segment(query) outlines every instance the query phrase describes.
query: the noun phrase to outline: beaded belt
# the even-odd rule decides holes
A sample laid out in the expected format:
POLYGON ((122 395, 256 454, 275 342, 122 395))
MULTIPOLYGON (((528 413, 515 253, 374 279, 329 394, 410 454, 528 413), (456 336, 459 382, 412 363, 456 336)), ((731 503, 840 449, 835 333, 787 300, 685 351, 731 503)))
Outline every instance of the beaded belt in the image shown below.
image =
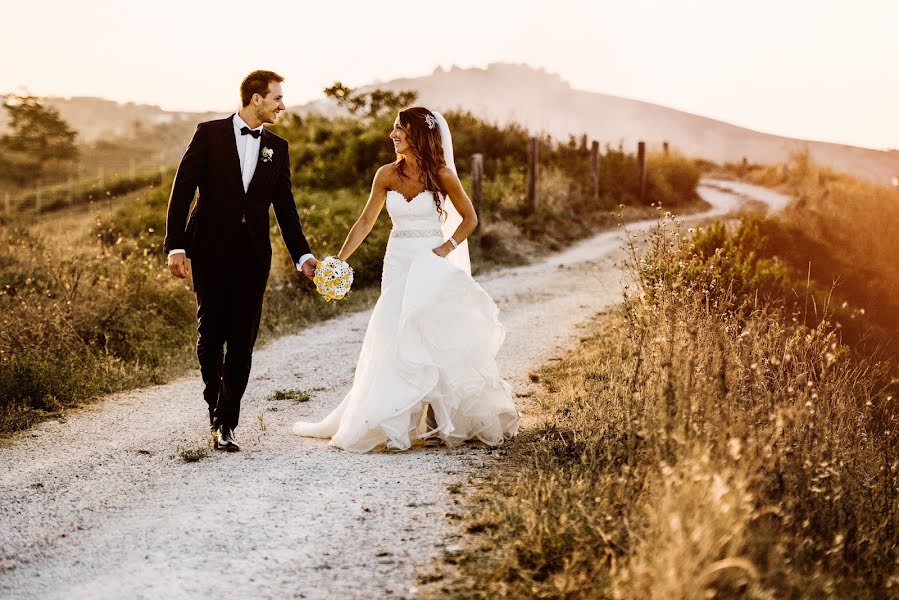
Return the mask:
POLYGON ((419 238, 438 237, 442 237, 442 232, 438 229, 417 229, 415 230, 392 230, 391 237, 400 238, 419 238))

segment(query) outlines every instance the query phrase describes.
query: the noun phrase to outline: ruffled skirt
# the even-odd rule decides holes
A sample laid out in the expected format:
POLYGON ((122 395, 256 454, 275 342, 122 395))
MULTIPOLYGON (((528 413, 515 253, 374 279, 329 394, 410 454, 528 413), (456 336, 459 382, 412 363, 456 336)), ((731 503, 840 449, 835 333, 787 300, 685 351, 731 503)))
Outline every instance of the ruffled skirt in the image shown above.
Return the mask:
POLYGON ((330 444, 351 451, 366 452, 376 448, 409 449, 417 438, 436 437, 452 447, 474 438, 494 447, 518 432, 519 415, 508 384, 500 377, 495 358, 506 334, 498 319, 498 308, 488 294, 468 274, 432 253, 433 240, 391 240, 385 260, 381 295, 373 311, 363 343, 352 387, 339 405, 323 420, 316 423, 298 422, 292 427, 295 434, 330 439, 330 444), (425 412, 430 405, 437 424, 428 428, 425 412))

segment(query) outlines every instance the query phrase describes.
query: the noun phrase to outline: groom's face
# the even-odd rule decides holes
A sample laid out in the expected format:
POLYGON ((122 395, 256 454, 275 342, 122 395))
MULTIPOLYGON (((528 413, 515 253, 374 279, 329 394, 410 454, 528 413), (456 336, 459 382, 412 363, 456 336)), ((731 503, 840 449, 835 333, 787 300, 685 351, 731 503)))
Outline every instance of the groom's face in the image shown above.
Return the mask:
POLYGON ((283 95, 280 83, 274 82, 270 82, 267 96, 263 97, 258 95, 256 96, 259 100, 256 106, 255 111, 257 118, 264 123, 274 123, 281 111, 286 110, 283 101, 283 95))

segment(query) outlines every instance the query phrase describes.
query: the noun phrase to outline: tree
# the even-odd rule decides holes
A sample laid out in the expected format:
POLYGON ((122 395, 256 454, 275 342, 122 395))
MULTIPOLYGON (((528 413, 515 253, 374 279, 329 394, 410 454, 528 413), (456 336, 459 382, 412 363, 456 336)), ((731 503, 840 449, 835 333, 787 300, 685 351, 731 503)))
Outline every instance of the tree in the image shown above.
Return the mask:
POLYGON ((54 108, 44 106, 40 98, 28 94, 22 95, 12 93, 3 95, 3 108, 8 112, 10 133, 3 135, 0 139, 0 176, 18 185, 30 185, 43 178, 56 176, 64 172, 67 166, 78 157, 78 149, 75 142, 77 134, 54 108))
POLYGON ((376 88, 368 92, 363 92, 351 89, 340 82, 335 82, 332 86, 325 88, 324 93, 327 97, 334 99, 338 105, 347 110, 350 114, 355 116, 361 113, 366 117, 376 119, 382 116, 394 113, 413 104, 419 95, 413 90, 394 91, 376 88))

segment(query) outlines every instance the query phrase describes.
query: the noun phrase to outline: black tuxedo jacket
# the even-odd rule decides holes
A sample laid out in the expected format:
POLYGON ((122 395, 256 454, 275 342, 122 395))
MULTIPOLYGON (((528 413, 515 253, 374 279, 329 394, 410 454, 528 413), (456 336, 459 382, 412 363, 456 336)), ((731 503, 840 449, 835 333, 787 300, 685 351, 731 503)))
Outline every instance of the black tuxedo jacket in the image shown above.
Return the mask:
POLYGON ((287 141, 263 128, 261 136, 259 156, 255 172, 247 191, 244 191, 232 117, 200 123, 181 161, 175 177, 168 207, 164 250, 184 249, 195 268, 226 266, 238 243, 242 240, 241 227, 247 227, 254 253, 267 273, 271 262, 269 207, 273 205, 282 236, 294 263, 311 251, 302 229, 292 192, 287 141), (188 221, 188 213, 198 188, 199 196, 188 221), (271 158, 264 161, 264 149, 272 150, 271 158))

